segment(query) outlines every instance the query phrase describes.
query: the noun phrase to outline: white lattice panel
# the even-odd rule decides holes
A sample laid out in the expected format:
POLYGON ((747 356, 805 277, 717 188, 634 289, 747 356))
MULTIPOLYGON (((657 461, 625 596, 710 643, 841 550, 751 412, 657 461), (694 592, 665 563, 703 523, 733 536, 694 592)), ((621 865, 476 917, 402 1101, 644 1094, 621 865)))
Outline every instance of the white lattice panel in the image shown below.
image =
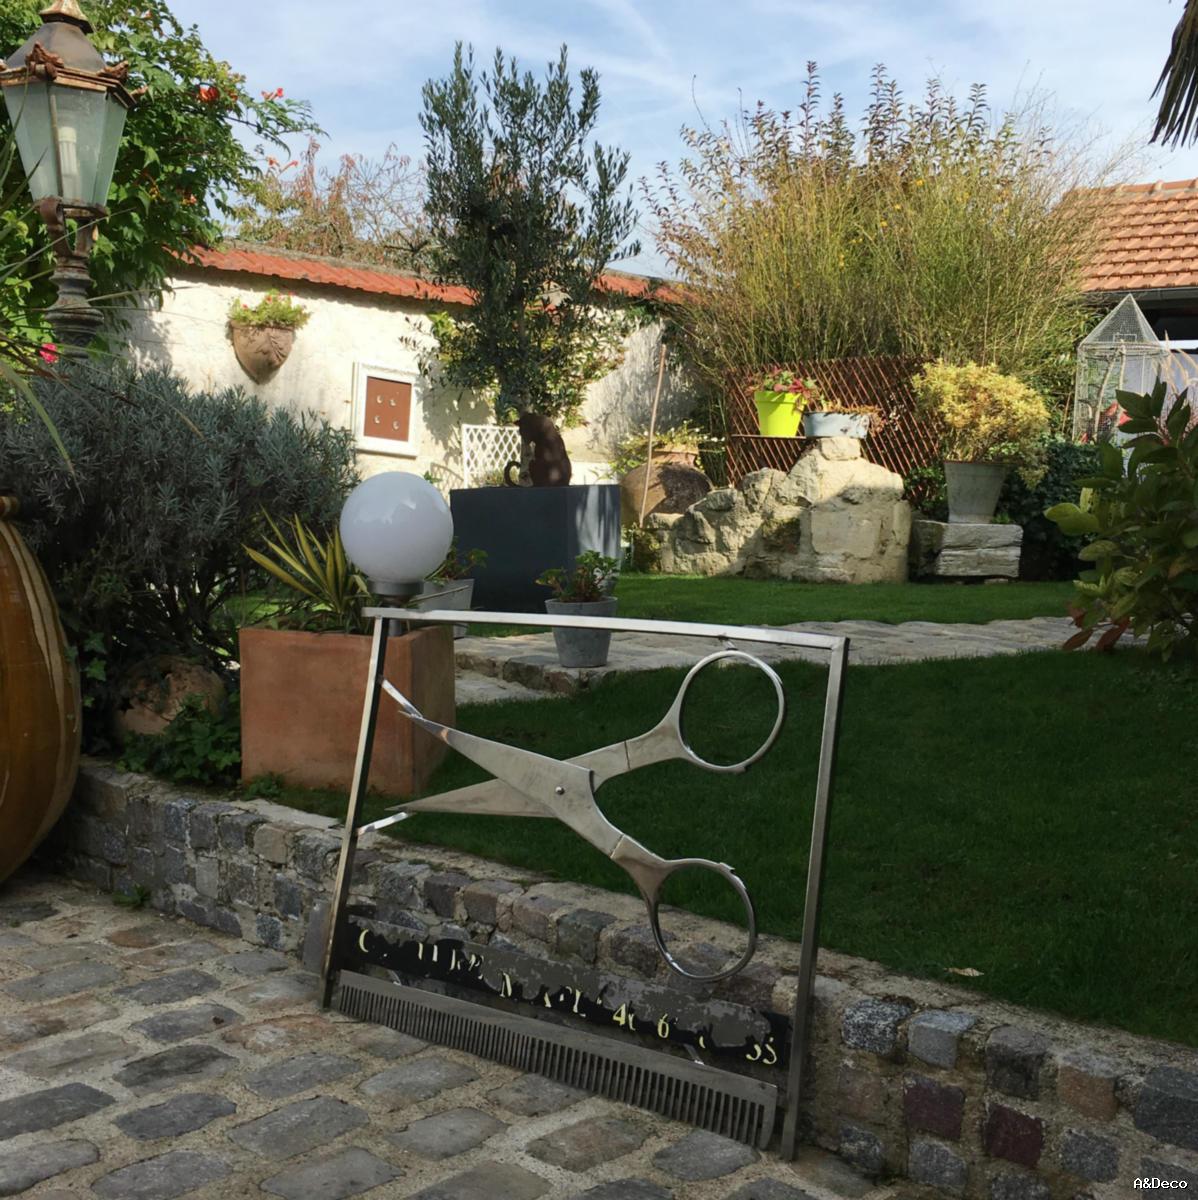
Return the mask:
POLYGON ((521 440, 517 426, 483 425, 472 425, 462 424, 461 429, 463 472, 463 487, 471 487, 500 482, 499 476, 509 462, 519 462, 521 454, 521 440))

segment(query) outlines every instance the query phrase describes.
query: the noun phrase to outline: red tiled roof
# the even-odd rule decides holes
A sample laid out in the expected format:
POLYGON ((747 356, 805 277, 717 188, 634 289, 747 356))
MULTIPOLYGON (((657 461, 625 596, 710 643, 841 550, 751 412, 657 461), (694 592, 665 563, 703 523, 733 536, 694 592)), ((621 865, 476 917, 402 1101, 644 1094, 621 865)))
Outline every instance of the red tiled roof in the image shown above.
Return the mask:
MULTIPOLYGON (((270 247, 232 241, 214 249, 194 247, 194 263, 212 270, 249 274, 347 289, 385 296, 467 305, 472 302, 472 293, 465 286, 440 284, 413 274, 386 267, 361 264, 342 259, 302 255, 270 247)), ((608 271, 600 278, 599 291, 633 300, 652 298, 666 303, 677 298, 668 286, 648 278, 608 271)))
POLYGON ((1110 190, 1111 211, 1103 217, 1105 229, 1099 249, 1087 271, 1083 285, 1086 291, 1120 292, 1158 289, 1198 287, 1198 179, 1121 186, 1110 190))

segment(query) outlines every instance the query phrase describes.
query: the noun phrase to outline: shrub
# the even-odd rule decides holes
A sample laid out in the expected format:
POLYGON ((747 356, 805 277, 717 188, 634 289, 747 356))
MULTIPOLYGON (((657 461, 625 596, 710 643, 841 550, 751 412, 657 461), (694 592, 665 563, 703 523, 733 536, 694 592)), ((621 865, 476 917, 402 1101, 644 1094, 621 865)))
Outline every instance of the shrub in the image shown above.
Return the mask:
POLYGON ((129 735, 119 762, 122 769, 157 775, 176 783, 191 783, 215 786, 232 786, 238 781, 241 761, 239 695, 232 693, 215 713, 211 712, 198 696, 186 696, 177 714, 162 733, 155 735, 129 735))
MULTIPOLYGON (((236 650, 236 626, 225 605, 254 582, 241 546, 259 541, 266 513, 282 521, 299 512, 316 527, 331 528, 356 477, 352 434, 316 418, 271 408, 238 390, 192 394, 180 379, 159 371, 139 375, 124 366, 67 366, 58 378, 39 382, 38 394, 70 453, 75 475, 55 448, 43 423, 33 420, 0 422, 0 473, 21 499, 28 540, 40 558, 58 598, 65 625, 80 657, 89 709, 109 700, 109 685, 123 668, 159 652, 189 655, 219 669, 236 650)), ((93 744, 99 732, 94 713, 88 731, 93 744)))
POLYGON ((231 325, 254 327, 272 326, 293 329, 301 328, 310 318, 310 312, 292 298, 271 291, 252 307, 241 300, 233 300, 227 317, 231 325))
POLYGON ((1128 630, 1148 635, 1148 649, 1164 658, 1198 649, 1198 423, 1184 392, 1167 403, 1166 385, 1160 381, 1150 394, 1117 393, 1117 399, 1130 418, 1120 429, 1132 437, 1130 453, 1110 442, 1100 445, 1100 472, 1079 482, 1089 490, 1085 504, 1059 503, 1045 513, 1067 535, 1089 538, 1078 557, 1094 566, 1082 572, 1077 580, 1078 604, 1074 618, 1080 629, 1066 644, 1069 649, 1084 645, 1099 628, 1103 631, 1096 646, 1108 649, 1128 630))

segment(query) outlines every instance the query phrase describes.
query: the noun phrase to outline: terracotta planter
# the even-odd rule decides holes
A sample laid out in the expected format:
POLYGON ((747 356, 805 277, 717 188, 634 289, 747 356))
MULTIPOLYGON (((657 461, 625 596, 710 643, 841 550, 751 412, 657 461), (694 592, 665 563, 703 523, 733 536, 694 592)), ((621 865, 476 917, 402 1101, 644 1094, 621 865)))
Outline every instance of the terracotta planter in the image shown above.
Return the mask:
POLYGON ((0 495, 0 882, 5 879, 27 859, 63 812, 74 786, 80 754, 81 708, 77 673, 69 658, 57 609, 43 572, 9 519, 16 514, 16 500, 0 495))
POLYGON ((230 328, 234 350, 240 365, 255 382, 263 382, 279 369, 289 356, 294 344, 296 332, 294 328, 278 326, 253 326, 233 324, 230 328))
MULTIPOLYGON (((348 791, 352 779, 368 669, 371 638, 364 635, 244 628, 240 632, 242 761, 242 780, 272 773, 297 786, 348 791)), ((453 644, 450 628, 427 628, 389 639, 386 677, 432 720, 452 725, 455 717, 453 644)), ((420 791, 449 748, 403 719, 395 703, 384 695, 376 729, 369 787, 389 795, 408 797, 420 791)))

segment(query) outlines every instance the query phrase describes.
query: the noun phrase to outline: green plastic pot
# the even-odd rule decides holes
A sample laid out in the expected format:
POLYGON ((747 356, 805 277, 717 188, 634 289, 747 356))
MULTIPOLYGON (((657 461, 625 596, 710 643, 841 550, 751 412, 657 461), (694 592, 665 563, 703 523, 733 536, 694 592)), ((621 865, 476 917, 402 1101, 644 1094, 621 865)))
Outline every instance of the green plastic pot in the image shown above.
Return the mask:
POLYGON ((768 390, 759 390, 754 393, 754 401, 758 412, 760 433, 765 436, 789 438, 797 437, 802 411, 799 392, 776 392, 768 390))

